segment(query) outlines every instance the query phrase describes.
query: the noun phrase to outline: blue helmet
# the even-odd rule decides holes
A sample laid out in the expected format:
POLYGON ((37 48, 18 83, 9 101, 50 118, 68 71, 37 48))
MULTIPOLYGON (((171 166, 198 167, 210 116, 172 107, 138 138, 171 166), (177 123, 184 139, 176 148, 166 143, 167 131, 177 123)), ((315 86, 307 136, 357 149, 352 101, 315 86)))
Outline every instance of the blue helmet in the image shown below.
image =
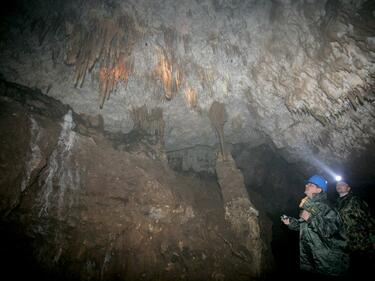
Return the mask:
POLYGON ((326 179, 321 176, 317 175, 314 175, 308 179, 307 182, 307 183, 311 183, 316 185, 320 188, 325 192, 327 192, 328 188, 328 183, 326 179))

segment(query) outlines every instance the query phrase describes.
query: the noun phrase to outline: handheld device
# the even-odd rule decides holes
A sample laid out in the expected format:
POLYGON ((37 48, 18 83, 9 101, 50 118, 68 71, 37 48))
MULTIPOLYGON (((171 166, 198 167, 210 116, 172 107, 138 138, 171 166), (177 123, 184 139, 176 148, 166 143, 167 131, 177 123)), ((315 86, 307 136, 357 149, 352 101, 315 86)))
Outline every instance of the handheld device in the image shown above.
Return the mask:
POLYGON ((284 220, 290 218, 288 216, 284 214, 284 215, 281 216, 281 219, 284 220))

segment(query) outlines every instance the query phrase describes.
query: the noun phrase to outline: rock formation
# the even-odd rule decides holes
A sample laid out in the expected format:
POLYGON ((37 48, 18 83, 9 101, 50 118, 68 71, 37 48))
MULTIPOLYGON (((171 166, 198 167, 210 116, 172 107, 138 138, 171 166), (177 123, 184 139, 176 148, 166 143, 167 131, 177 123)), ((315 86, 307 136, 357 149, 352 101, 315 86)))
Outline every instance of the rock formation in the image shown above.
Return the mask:
POLYGON ((227 221, 219 188, 215 181, 204 181, 188 176, 178 175, 169 168, 165 159, 156 159, 148 156, 146 147, 127 151, 125 146, 117 149, 109 137, 98 127, 87 127, 88 122, 69 107, 43 95, 39 92, 2 81, 0 85, 1 129, 0 165, 2 177, 0 183, 1 199, 0 203, 2 236, 0 240, 6 269, 1 275, 14 279, 30 277, 35 269, 32 263, 23 265, 25 271, 16 271, 17 264, 27 261, 25 254, 29 254, 28 258, 40 268, 34 277, 40 279, 75 280, 246 280, 260 275, 260 259, 249 246, 254 244, 249 239, 259 238, 259 229, 251 228, 251 235, 230 228, 234 220, 227 221), (22 250, 17 253, 19 261, 15 265, 7 253, 13 251, 14 245, 28 241, 22 250), (16 244, 9 244, 6 238, 9 233, 16 244), (238 240, 247 241, 243 246, 238 240))
POLYGON ((234 248, 233 251, 242 258, 247 262, 253 265, 254 274, 259 277, 262 271, 263 251, 265 250, 260 235, 260 224, 258 219, 259 213, 258 211, 252 203, 247 193, 243 175, 236 165, 230 154, 227 154, 226 157, 219 157, 216 164, 216 169, 218 180, 222 193, 225 212, 225 218, 238 238, 240 246, 243 246, 236 253, 234 248))

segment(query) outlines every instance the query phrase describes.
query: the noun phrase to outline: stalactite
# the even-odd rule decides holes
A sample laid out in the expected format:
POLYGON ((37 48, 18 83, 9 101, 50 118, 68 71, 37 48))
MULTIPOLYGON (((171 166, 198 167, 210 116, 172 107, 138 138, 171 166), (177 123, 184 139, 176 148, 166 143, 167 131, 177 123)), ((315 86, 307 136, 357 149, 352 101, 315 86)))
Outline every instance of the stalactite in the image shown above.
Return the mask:
POLYGON ((358 101, 358 104, 361 106, 363 106, 365 102, 364 98, 365 96, 365 91, 367 90, 360 88, 355 88, 353 91, 353 92, 355 95, 358 101))
POLYGON ((358 124, 361 123, 361 119, 360 118, 356 116, 354 112, 350 112, 349 117, 350 115, 350 117, 354 122, 358 124))
POLYGON ((164 91, 164 97, 168 100, 173 99, 176 94, 179 90, 182 82, 182 73, 178 65, 173 59, 169 58, 167 53, 163 48, 159 53, 159 62, 155 70, 156 77, 159 77, 162 82, 164 91))
POLYGON ((146 105, 143 105, 143 106, 131 109, 131 116, 134 124, 134 128, 137 129, 141 129, 145 127, 145 125, 147 118, 148 113, 146 105))
POLYGON ((128 79, 133 69, 133 61, 130 56, 134 42, 132 37, 134 34, 134 27, 130 19, 119 18, 114 20, 102 19, 93 15, 89 22, 89 29, 82 25, 74 25, 70 23, 66 23, 66 30, 69 37, 68 42, 67 53, 65 61, 68 65, 75 65, 74 85, 82 88, 87 72, 91 72, 98 61, 100 62, 99 73, 99 105, 101 109, 105 101, 109 99, 111 93, 115 90, 117 83, 122 81, 127 85, 128 79), (130 33, 131 35, 125 33, 130 33))
POLYGON ((160 107, 154 108, 150 111, 148 110, 146 105, 132 109, 131 113, 131 117, 134 123, 134 129, 141 130, 152 136, 155 136, 160 144, 164 144, 164 133, 165 123, 163 117, 163 111, 160 107))
POLYGON ((75 26, 69 23, 66 23, 66 27, 65 25, 67 35, 69 36, 69 40, 67 46, 67 50, 65 59, 65 63, 69 65, 73 65, 77 62, 77 58, 79 53, 81 49, 82 41, 83 37, 82 33, 82 29, 79 25, 75 26))
POLYGON ((213 70, 204 68, 200 66, 197 66, 196 68, 197 74, 201 82, 202 86, 205 91, 207 90, 208 95, 212 97, 214 92, 212 88, 213 83, 214 85, 215 79, 215 72, 214 74, 213 70))
POLYGON ((158 65, 157 68, 157 72, 161 79, 163 83, 165 95, 165 99, 169 100, 173 98, 172 85, 172 67, 171 62, 165 57, 167 56, 163 56, 160 60, 158 65))
POLYGON ((127 85, 130 74, 133 68, 133 63, 131 59, 127 57, 122 53, 117 60, 115 65, 111 66, 107 66, 104 63, 100 68, 99 78, 100 84, 100 94, 99 96, 100 108, 102 108, 105 100, 108 99, 110 94, 114 89, 116 85, 119 81, 122 81, 127 85))
POLYGON ((185 98, 187 105, 191 108, 195 108, 197 105, 197 94, 196 90, 193 89, 189 87, 185 89, 185 98))
POLYGON ((347 96, 348 100, 349 100, 352 107, 355 111, 357 110, 356 101, 355 103, 355 98, 350 92, 347 96))
POLYGON ((323 116, 313 111, 309 112, 311 113, 312 117, 324 126, 327 126, 328 124, 326 117, 323 116))
POLYGON ((51 27, 52 26, 44 21, 42 21, 42 27, 38 37, 39 43, 39 45, 42 45, 46 36, 50 30, 51 27))
POLYGON ((214 101, 211 106, 208 115, 211 122, 217 133, 219 140, 220 144, 221 152, 223 159, 226 159, 226 151, 224 145, 224 125, 227 120, 226 119, 226 115, 225 104, 214 101))

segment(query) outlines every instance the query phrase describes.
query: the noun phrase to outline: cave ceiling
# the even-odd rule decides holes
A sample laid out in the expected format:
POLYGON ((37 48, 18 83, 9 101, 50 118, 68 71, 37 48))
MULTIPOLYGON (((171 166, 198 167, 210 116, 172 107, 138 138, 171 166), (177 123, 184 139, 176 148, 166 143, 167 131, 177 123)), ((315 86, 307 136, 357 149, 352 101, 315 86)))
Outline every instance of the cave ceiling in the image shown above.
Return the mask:
POLYGON ((211 105, 215 102, 225 105, 226 119, 224 130, 224 142, 257 145, 269 140, 279 149, 290 162, 307 161, 313 155, 326 162, 345 161, 355 152, 363 152, 374 144, 375 126, 374 118, 375 40, 375 1, 294 1, 290 0, 260 1, 213 0, 181 1, 169 0, 79 1, 14 1, 13 6, 2 12, 0 51, 0 72, 3 79, 34 88, 71 106, 76 113, 103 117, 106 131, 128 133, 134 126, 134 111, 141 107, 161 112, 164 122, 163 130, 165 149, 169 151, 200 145, 213 145, 219 142, 208 116, 211 105))

